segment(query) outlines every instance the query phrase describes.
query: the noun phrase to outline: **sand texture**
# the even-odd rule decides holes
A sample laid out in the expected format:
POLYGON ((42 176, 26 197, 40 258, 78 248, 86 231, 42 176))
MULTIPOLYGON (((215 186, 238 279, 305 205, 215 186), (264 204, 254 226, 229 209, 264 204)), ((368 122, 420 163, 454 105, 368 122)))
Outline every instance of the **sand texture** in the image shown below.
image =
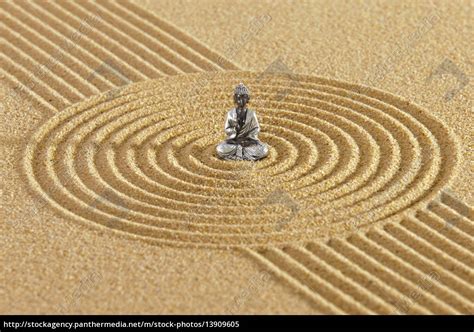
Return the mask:
POLYGON ((473 7, 471 2, 307 1, 295 2, 145 1, 45 1, 0 2, 0 50, 1 175, 0 228, 3 244, 0 309, 2 313, 199 313, 474 314, 474 283, 473 134, 471 45, 465 40, 473 35, 468 23, 473 7), (260 139, 271 147, 269 156, 260 162, 231 162, 217 159, 214 146, 224 138, 224 116, 231 107, 233 86, 242 81, 251 89, 250 107, 256 110, 262 129, 260 139))

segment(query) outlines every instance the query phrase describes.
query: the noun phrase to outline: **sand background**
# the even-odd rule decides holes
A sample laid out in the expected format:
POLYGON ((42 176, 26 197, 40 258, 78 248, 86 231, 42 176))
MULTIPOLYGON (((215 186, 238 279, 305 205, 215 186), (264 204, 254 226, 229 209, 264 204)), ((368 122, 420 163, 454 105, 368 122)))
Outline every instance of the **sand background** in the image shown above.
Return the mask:
MULTIPOLYGON (((51 115, 37 110, 30 101, 12 97, 12 87, 4 80, 0 87, 1 102, 2 198, 1 204, 2 264, 0 312, 5 313, 109 313, 229 313, 229 308, 238 313, 317 313, 331 311, 304 296, 256 261, 240 251, 187 249, 153 245, 116 236, 110 232, 91 229, 67 220, 49 208, 33 209, 35 201, 18 166, 27 140, 51 115), (233 308, 235 297, 239 297, 242 304, 233 308), (255 279, 265 280, 255 284, 255 279)), ((319 75, 372 86, 399 95, 420 105, 453 130, 461 145, 460 171, 449 187, 467 205, 472 205, 473 155, 472 65, 467 57, 472 51, 472 30, 467 23, 472 16, 473 2, 426 1, 410 2, 364 2, 359 5, 350 1, 322 2, 295 2, 205 1, 142 1, 139 5, 171 22, 246 70, 263 71, 278 58, 294 73, 319 75), (438 76, 429 81, 430 76, 448 58, 470 81, 450 101, 445 98, 445 92, 457 85, 454 75, 438 76), (256 35, 245 37, 237 53, 227 54, 226 45, 240 39, 248 29, 251 18, 269 14, 271 18, 256 35), (440 18, 399 56, 396 50, 405 49, 404 42, 433 14, 440 18), (377 63, 391 56, 395 60, 386 60, 393 69, 388 70, 383 79, 377 78, 377 63)), ((429 301, 444 301, 430 298, 413 306, 423 312, 452 312, 442 304, 430 305, 429 301)), ((472 310, 472 303, 464 299, 464 312, 472 310)), ((468 271, 463 280, 472 281, 472 271, 468 271)), ((469 257, 470 249, 457 248, 469 257)), ((462 283, 458 289, 473 291, 462 283)), ((368 285, 366 296, 371 297, 368 285)))

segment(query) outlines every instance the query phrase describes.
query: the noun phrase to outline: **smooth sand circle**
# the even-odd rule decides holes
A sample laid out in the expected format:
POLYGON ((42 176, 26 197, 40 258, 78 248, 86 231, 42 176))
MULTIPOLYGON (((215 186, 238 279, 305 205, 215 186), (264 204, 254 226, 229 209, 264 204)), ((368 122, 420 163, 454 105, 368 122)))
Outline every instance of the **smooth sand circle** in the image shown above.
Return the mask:
POLYGON ((457 144, 448 129, 422 109, 396 96, 372 88, 310 76, 261 75, 247 72, 225 72, 187 75, 143 82, 78 103, 53 117, 38 130, 27 146, 24 161, 27 177, 34 190, 58 210, 72 219, 151 242, 187 246, 210 246, 225 247, 287 244, 346 234, 362 227, 394 220, 427 203, 450 179, 457 163, 457 144), (224 138, 223 127, 225 113, 232 107, 232 87, 241 80, 250 87, 252 95, 250 107, 256 109, 262 128, 260 138, 271 146, 269 157, 258 162, 231 162, 218 159, 214 152, 215 145, 224 138))

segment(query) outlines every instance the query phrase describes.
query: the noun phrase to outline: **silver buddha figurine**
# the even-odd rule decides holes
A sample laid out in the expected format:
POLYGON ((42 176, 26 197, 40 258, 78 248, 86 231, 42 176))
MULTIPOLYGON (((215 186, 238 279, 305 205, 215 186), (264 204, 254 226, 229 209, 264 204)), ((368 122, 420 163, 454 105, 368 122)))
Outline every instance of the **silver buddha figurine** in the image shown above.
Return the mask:
POLYGON ((228 160, 248 160, 255 161, 263 158, 268 155, 268 146, 257 139, 260 128, 255 111, 248 109, 246 106, 250 99, 250 93, 246 86, 241 82, 234 90, 234 100, 236 107, 230 110, 227 115, 225 123, 225 132, 227 136, 226 140, 218 144, 216 148, 217 153, 220 158, 228 160))

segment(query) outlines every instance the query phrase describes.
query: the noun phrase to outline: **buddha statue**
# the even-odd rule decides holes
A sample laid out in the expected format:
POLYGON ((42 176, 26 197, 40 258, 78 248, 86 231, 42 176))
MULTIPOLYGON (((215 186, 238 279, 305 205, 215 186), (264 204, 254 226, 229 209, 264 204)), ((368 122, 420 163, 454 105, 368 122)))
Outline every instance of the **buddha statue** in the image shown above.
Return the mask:
POLYGON ((246 160, 255 161, 266 157, 268 153, 268 146, 257 139, 260 128, 255 111, 248 109, 246 106, 250 99, 250 92, 242 82, 236 86, 234 93, 234 100, 236 107, 230 110, 227 114, 225 122, 225 132, 227 136, 226 140, 218 144, 216 148, 217 153, 220 158, 228 160, 246 160))

